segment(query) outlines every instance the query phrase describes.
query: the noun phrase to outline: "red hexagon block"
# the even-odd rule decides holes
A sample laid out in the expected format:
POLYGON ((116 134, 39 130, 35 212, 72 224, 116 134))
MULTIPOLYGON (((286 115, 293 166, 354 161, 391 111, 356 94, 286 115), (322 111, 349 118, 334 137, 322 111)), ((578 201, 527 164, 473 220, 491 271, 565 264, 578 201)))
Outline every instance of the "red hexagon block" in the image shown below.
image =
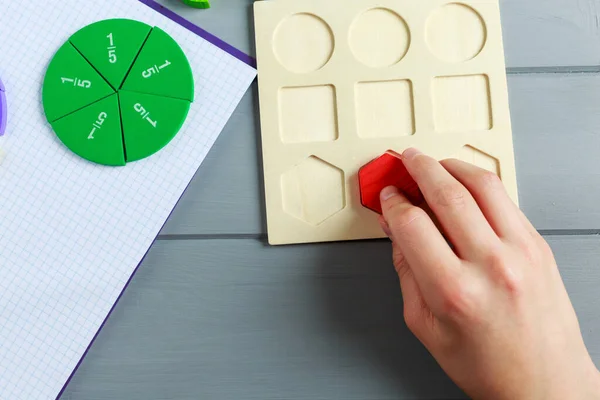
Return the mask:
POLYGON ((362 167, 359 171, 359 182, 362 205, 367 208, 382 215, 382 210, 380 200, 380 193, 385 187, 394 186, 398 188, 413 204, 418 205, 424 200, 423 196, 416 183, 410 175, 404 165, 400 155, 392 151, 389 151, 362 167))

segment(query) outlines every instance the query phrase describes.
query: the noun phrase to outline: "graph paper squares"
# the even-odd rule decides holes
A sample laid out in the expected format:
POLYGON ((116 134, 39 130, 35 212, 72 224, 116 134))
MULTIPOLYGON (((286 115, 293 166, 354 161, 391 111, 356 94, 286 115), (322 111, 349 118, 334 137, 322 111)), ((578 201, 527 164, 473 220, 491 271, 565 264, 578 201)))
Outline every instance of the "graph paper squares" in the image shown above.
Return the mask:
POLYGON ((0 170, 0 191, 4 199, 0 211, 0 232, 11 232, 0 240, 1 265, 0 274, 0 307, 3 311, 0 327, 4 337, 0 344, 0 399, 54 400, 60 392, 203 160, 255 76, 256 70, 137 0, 107 0, 100 2, 82 2, 78 0, 65 0, 58 2, 3 2, 0 29, 1 75, 10 97, 9 133, 2 137, 2 149, 7 153, 0 170), (96 21, 115 17, 132 18, 165 30, 181 45, 194 68, 198 91, 187 122, 168 147, 152 157, 132 164, 126 168, 109 168, 83 161, 59 142, 43 116, 40 94, 44 73, 52 56, 74 31, 96 21))

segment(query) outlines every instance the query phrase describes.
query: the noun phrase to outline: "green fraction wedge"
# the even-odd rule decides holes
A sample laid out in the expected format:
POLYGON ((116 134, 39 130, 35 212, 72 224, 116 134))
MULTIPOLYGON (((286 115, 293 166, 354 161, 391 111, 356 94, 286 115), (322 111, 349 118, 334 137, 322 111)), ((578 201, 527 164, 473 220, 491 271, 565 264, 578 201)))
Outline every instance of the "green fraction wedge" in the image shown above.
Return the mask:
POLYGON ((44 79, 42 96, 43 104, 47 119, 52 122, 72 112, 82 108, 115 92, 108 84, 77 51, 68 41, 58 51, 50 63, 44 79))
POLYGON ((194 97, 194 80, 191 67, 181 48, 166 32, 137 21, 125 19, 111 19, 94 23, 79 30, 58 50, 47 69, 42 91, 42 101, 46 116, 58 138, 74 153, 87 160, 102 165, 119 166, 148 157, 165 147, 177 134, 184 124, 194 97))
POLYGON ((140 22, 126 19, 111 19, 94 23, 80 30, 69 39, 71 43, 108 82, 115 89, 119 89, 134 61, 141 49, 152 28, 148 25, 140 22))
POLYGON ((188 5, 195 8, 206 9, 210 8, 210 4, 208 0, 182 0, 184 4, 188 5))
POLYGON ((186 56, 180 47, 169 35, 159 28, 154 27, 150 34, 122 87, 125 90, 163 96, 176 98, 184 100, 193 101, 194 97, 194 82, 191 68, 186 56))
POLYGON ((123 145, 123 140, 120 117, 118 96, 116 93, 106 98, 55 121, 52 126, 59 139, 72 151, 83 158, 96 163, 112 166, 125 166, 125 159, 123 145))
POLYGON ((120 91, 119 96, 121 111, 122 123, 127 162, 136 161, 154 154, 168 144, 181 128, 185 120, 191 104, 190 101, 125 91, 120 91))

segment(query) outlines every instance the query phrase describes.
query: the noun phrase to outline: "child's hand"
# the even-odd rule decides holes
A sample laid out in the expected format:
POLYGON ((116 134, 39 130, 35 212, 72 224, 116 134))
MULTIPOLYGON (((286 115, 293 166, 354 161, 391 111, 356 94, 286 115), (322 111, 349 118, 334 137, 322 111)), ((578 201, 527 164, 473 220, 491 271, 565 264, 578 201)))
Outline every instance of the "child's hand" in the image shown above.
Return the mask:
POLYGON ((383 211, 382 226, 393 242, 394 263, 400 279, 404 302, 404 315, 407 325, 429 350, 452 379, 469 395, 477 399, 495 400, 544 399, 600 399, 600 374, 594 365, 583 342, 578 321, 562 281, 550 248, 508 196, 496 175, 458 160, 437 161, 410 148, 403 155, 404 164, 417 183, 452 247, 446 241, 426 212, 414 206, 394 188, 385 188, 381 195, 383 211))

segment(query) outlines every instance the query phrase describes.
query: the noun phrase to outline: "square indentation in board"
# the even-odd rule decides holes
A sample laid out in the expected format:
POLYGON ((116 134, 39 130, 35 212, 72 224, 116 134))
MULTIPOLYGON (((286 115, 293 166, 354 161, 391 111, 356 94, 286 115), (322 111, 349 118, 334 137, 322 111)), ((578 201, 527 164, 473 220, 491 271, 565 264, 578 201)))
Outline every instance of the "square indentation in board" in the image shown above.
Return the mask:
POLYGON ((279 90, 279 112, 281 139, 286 143, 319 142, 335 141, 338 137, 338 130, 335 87, 331 85, 320 85, 318 86, 296 87, 284 87, 279 90))
POLYGON ((434 79, 432 93, 433 97, 435 129, 439 132, 450 132, 490 130, 493 124, 490 97, 489 81, 487 75, 468 75, 466 76, 442 76, 434 79))
POLYGON ((356 112, 357 118, 358 135, 363 138, 394 137, 411 135, 415 133, 414 111, 412 85, 409 80, 397 80, 393 81, 361 82, 356 84, 355 89, 356 112))

